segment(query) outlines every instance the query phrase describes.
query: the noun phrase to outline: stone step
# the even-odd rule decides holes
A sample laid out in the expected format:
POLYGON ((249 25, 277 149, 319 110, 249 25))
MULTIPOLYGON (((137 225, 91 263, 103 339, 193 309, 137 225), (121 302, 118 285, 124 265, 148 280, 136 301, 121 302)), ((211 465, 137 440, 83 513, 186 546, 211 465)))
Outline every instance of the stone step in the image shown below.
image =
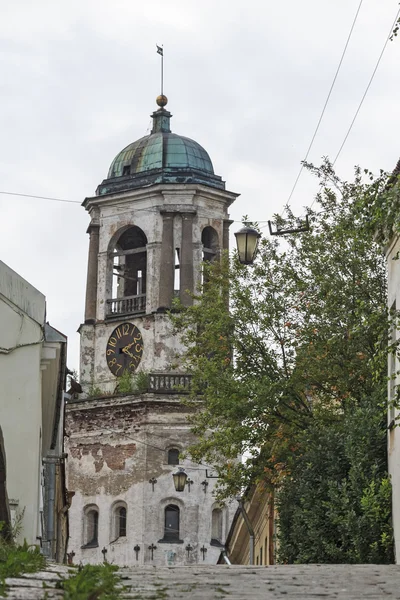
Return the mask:
MULTIPOLYGON (((122 594, 124 600, 276 600, 365 600, 400 600, 400 565, 283 565, 266 567, 254 566, 197 566, 181 567, 141 567, 120 569, 124 590, 122 594)), ((7 598, 15 600, 60 600, 64 597, 62 591, 53 589, 60 576, 67 576, 68 568, 50 565, 45 571, 5 580, 8 586, 7 598)))
POLYGON ((216 565, 218 566, 152 567, 125 568, 120 570, 124 585, 128 588, 124 595, 125 600, 178 600, 182 599, 199 600, 237 599, 266 600, 278 599, 295 600, 315 599, 334 600, 366 600, 400 599, 400 565, 284 565, 265 567, 216 565))

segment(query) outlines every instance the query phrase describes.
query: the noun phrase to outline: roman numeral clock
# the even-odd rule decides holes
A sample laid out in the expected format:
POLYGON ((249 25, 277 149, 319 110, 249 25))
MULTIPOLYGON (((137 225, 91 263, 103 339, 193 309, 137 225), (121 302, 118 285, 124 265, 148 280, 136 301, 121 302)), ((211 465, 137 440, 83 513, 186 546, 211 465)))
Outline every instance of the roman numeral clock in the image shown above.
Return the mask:
POLYGON ((144 348, 142 335, 138 328, 133 323, 124 323, 117 327, 112 333, 108 340, 106 348, 106 358, 109 369, 115 376, 121 376, 126 370, 132 373, 136 370, 141 360, 144 348))

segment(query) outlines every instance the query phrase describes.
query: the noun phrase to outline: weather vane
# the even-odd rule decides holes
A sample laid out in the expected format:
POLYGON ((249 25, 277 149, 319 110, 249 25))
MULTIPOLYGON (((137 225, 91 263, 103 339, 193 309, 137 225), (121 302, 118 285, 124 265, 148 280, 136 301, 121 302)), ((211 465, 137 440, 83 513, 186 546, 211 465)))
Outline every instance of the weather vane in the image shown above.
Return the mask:
POLYGON ((157 53, 161 55, 161 96, 163 96, 163 46, 158 46, 156 43, 157 53))

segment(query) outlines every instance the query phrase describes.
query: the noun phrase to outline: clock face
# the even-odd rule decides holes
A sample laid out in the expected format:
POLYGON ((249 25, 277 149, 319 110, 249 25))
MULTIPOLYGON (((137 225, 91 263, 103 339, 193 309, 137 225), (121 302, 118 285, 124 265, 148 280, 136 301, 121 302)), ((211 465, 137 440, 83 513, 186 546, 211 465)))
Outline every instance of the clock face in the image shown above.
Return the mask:
POLYGON ((120 376, 127 370, 133 373, 139 364, 143 353, 143 340, 142 335, 137 327, 131 323, 123 323, 116 328, 112 333, 107 343, 106 352, 106 359, 109 368, 114 375, 120 376))

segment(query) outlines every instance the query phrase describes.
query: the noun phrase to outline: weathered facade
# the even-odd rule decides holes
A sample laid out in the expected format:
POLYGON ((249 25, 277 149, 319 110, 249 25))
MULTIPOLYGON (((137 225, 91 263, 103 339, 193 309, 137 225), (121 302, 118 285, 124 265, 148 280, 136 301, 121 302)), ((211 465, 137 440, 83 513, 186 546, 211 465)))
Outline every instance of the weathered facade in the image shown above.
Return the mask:
POLYGON ((217 507, 212 491, 216 481, 204 467, 179 459, 179 454, 193 439, 187 419, 190 409, 181 401, 191 381, 179 366, 180 344, 172 329, 167 311, 177 296, 185 306, 192 302, 190 293, 201 285, 202 261, 217 259, 221 251, 228 248, 229 206, 237 195, 225 190, 225 183, 215 173, 206 151, 194 141, 170 132, 170 113, 165 109, 166 97, 158 97, 159 109, 153 113, 152 133, 125 148, 112 163, 108 177, 99 187, 96 196, 86 199, 83 204, 91 217, 85 319, 80 328, 81 340, 80 382, 83 392, 68 405, 68 489, 74 493, 71 509, 70 551, 75 561, 98 562, 105 557, 119 565, 215 563, 228 530, 230 510, 217 507), (172 476, 179 462, 187 471, 190 483, 182 494, 175 491, 172 476), (133 375, 135 390, 131 390, 127 372, 133 375))

